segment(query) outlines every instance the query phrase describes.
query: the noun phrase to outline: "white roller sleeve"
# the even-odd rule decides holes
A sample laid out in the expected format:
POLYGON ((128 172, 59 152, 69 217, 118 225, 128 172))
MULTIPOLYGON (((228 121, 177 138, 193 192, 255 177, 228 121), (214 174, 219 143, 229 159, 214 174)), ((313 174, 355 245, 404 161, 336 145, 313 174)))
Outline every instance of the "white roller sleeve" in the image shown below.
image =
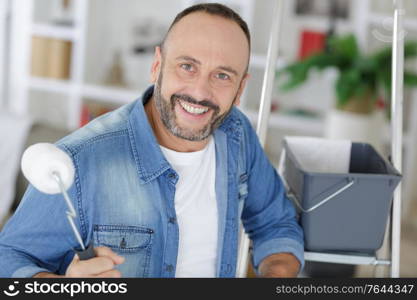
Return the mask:
POLYGON ((349 173, 351 150, 352 142, 349 140, 331 140, 313 137, 286 137, 285 139, 292 152, 299 162, 303 170, 310 172, 327 173, 343 173, 341 174, 349 173))
POLYGON ((38 143, 27 148, 23 155, 21 162, 22 171, 24 175, 35 188, 44 193, 51 194, 55 194, 60 193, 59 185, 53 177, 52 175, 54 171, 59 174, 66 190, 72 185, 74 178, 74 167, 71 158, 62 150, 52 144, 46 143, 38 143))

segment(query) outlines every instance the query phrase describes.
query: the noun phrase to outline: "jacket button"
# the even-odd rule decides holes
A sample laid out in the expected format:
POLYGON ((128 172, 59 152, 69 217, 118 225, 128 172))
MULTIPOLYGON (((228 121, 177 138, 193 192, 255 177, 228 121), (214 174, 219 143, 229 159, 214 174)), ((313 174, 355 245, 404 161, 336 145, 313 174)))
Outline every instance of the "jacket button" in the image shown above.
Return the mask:
POLYGON ((169 217, 169 223, 174 224, 176 223, 176 218, 175 217, 171 217, 170 219, 169 217))
POLYGON ((172 179, 176 178, 176 175, 173 173, 171 173, 167 176, 170 176, 168 177, 172 179))
POLYGON ((125 249, 126 248, 126 244, 127 244, 124 237, 123 237, 121 242, 120 243, 120 248, 125 249))

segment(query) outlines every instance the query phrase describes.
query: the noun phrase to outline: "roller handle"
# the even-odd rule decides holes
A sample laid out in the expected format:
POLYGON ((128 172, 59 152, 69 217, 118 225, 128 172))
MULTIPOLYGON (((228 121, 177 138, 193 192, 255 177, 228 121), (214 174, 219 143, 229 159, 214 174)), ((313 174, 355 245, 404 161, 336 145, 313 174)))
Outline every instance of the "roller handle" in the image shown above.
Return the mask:
POLYGON ((87 260, 96 257, 94 250, 94 244, 92 240, 85 250, 75 250, 75 251, 78 256, 80 260, 87 260))

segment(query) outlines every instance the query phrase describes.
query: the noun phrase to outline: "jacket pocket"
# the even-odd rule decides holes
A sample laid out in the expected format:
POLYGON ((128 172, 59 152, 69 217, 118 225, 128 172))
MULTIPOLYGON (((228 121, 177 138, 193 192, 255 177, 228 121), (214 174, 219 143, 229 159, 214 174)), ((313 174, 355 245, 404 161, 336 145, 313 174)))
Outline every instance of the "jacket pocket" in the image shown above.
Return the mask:
POLYGON ((150 260, 152 248, 153 230, 149 228, 137 226, 117 225, 94 225, 94 240, 95 246, 105 246, 110 248, 115 252, 125 258, 125 263, 118 265, 115 267, 121 272, 123 277, 148 277, 150 260))

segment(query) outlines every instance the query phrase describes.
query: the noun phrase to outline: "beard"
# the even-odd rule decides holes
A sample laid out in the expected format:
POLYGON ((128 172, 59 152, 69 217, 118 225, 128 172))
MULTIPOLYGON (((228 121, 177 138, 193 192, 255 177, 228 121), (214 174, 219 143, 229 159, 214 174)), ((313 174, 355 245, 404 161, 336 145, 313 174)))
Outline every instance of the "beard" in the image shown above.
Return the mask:
POLYGON ((215 105, 211 100, 205 100, 199 101, 188 95, 184 94, 174 94, 171 96, 169 101, 162 96, 161 89, 163 78, 162 71, 159 75, 154 92, 154 96, 156 107, 160 115, 162 121, 167 130, 171 132, 175 136, 190 141, 201 141, 209 137, 221 124, 231 111, 237 97, 237 92, 230 107, 225 113, 219 115, 220 110, 219 106, 215 105), (179 100, 211 109, 212 111, 212 117, 201 129, 185 128, 178 125, 175 110, 175 104, 180 105, 179 100))

